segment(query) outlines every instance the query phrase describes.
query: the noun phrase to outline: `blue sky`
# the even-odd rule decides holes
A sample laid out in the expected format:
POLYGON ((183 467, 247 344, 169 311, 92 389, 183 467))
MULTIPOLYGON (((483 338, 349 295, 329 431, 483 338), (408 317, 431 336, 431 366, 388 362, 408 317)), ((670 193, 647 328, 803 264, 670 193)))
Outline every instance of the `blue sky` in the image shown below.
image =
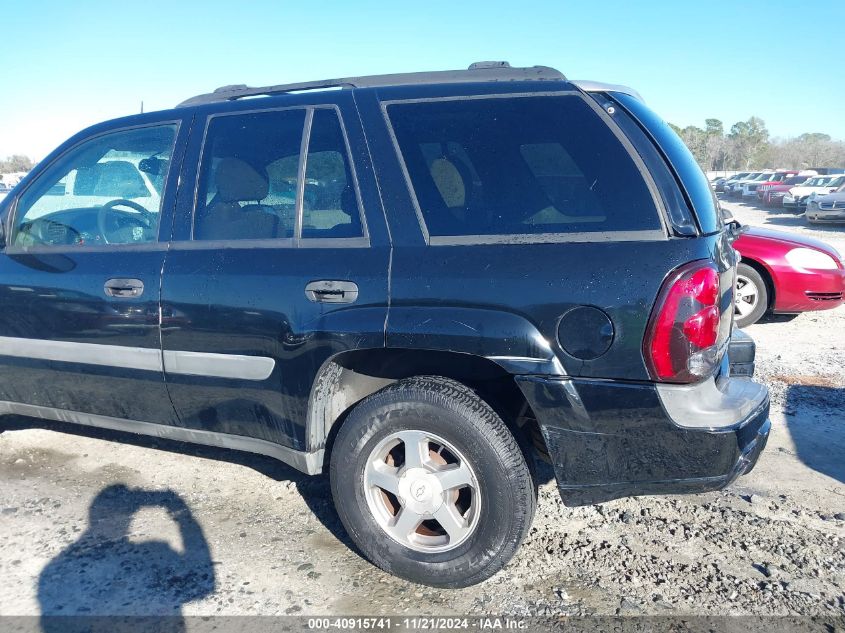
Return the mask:
POLYGON ((143 99, 146 110, 169 108, 188 96, 231 83, 266 84, 364 74, 461 68, 476 60, 508 60, 514 65, 542 64, 556 67, 570 78, 586 78, 634 86, 665 119, 684 127, 714 116, 729 126, 754 114, 764 119, 773 135, 782 137, 817 131, 845 140, 845 72, 835 42, 845 19, 845 1, 813 0, 803 5, 780 0, 731 2, 637 1, 477 2, 473 0, 429 1, 416 3, 356 1, 342 2, 243 0, 239 2, 209 0, 59 1, 27 0, 6 4, 0 16, 0 44, 4 53, 0 70, 0 157, 19 152, 39 159, 69 135, 94 122, 137 112, 143 99))

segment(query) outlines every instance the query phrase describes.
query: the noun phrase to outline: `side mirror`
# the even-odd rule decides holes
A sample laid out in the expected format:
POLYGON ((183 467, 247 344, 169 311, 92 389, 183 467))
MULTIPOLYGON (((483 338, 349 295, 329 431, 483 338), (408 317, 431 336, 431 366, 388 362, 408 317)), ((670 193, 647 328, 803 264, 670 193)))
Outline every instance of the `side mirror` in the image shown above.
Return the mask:
POLYGON ((748 225, 743 225, 737 220, 732 218, 725 222, 725 228, 727 232, 729 240, 732 243, 737 240, 740 236, 748 230, 748 225))
POLYGON ((156 176, 161 175, 163 165, 165 161, 154 156, 147 158, 141 160, 138 165, 138 169, 142 172, 156 176))

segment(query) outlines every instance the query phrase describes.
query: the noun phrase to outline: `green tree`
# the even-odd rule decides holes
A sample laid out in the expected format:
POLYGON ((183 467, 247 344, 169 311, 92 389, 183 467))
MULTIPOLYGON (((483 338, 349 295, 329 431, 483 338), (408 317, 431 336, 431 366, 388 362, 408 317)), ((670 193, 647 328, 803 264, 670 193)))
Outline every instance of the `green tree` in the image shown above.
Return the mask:
POLYGON ((735 168, 748 169, 754 166, 764 166, 769 154, 769 133, 762 119, 753 116, 746 121, 735 123, 727 136, 729 146, 728 153, 731 166, 735 168))
POLYGON ((726 169, 727 153, 727 143, 725 138, 723 122, 718 119, 710 118, 705 120, 705 150, 706 158, 705 169, 710 170, 721 170, 726 169))

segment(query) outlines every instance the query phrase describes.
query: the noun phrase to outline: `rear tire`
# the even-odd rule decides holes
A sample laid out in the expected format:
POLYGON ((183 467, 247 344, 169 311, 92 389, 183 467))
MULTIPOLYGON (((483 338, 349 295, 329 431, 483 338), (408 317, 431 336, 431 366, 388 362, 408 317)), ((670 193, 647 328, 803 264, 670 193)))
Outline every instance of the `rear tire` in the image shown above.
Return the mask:
POLYGON ((494 410, 467 386, 447 378, 424 376, 401 380, 370 396, 356 406, 340 428, 332 449, 330 468, 332 494, 339 515, 350 537, 373 564, 392 574, 416 583, 445 588, 463 587, 479 583, 499 571, 515 554, 532 522, 536 506, 536 490, 527 459, 517 440, 494 410))
POLYGON ((766 312, 768 308, 768 289, 765 281, 758 271, 746 264, 740 262, 737 267, 737 292, 734 315, 736 327, 743 328, 757 322, 766 312))

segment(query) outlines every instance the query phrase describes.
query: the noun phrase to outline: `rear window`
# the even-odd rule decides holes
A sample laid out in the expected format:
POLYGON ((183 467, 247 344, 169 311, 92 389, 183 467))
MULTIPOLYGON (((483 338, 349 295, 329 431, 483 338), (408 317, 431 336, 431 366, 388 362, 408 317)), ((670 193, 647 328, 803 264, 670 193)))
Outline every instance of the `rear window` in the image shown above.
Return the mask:
POLYGON ((634 161, 610 129, 582 98, 577 96, 497 97, 390 104, 387 111, 422 217, 431 236, 531 235, 663 230, 655 202, 634 161))
MULTIPOLYGON (((627 109, 651 135, 666 157, 678 176, 698 218, 701 230, 706 234, 722 230, 717 202, 707 179, 691 152, 677 134, 659 117, 641 101, 629 95, 613 92, 612 97, 627 109)), ((749 177, 760 176, 758 172, 749 177)))

